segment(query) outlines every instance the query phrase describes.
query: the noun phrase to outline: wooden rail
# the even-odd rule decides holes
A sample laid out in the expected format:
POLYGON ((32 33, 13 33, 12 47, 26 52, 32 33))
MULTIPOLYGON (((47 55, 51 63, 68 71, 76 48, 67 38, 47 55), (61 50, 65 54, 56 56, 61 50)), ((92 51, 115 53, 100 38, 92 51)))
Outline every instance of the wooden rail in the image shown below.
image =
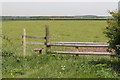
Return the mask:
POLYGON ((45 43, 35 42, 27 41, 26 44, 34 44, 37 45, 35 44, 40 45, 45 45, 45 43))
POLYGON ((78 52, 66 51, 53 51, 50 53, 63 54, 72 54, 85 55, 116 55, 114 53, 104 52, 78 52))
POLYGON ((92 42, 50 42, 52 43, 48 43, 48 45, 53 46, 62 46, 75 47, 108 47, 110 45, 107 43, 102 43, 94 42, 96 43, 92 42))
POLYGON ((78 51, 75 52, 71 51, 52 51, 49 53, 62 54, 71 54, 84 55, 114 55, 114 53, 106 52, 79 52, 78 47, 107 47, 110 45, 108 43, 98 42, 50 42, 52 43, 48 43, 48 45, 53 46, 60 46, 71 47, 75 47, 78 51))
POLYGON ((57 43, 62 44, 107 44, 109 43, 101 42, 50 42, 53 43, 59 44, 57 43))
POLYGON ((31 36, 27 35, 24 37, 28 38, 39 39, 45 39, 45 37, 35 36, 31 36))

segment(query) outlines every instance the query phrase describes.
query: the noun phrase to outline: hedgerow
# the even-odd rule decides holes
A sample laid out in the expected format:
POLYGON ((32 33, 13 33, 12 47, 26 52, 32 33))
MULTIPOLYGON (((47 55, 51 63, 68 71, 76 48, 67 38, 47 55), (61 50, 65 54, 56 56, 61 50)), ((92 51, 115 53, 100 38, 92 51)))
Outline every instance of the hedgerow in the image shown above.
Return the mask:
POLYGON ((110 13, 112 16, 112 18, 109 18, 107 22, 108 24, 106 28, 105 35, 106 33, 106 35, 109 39, 108 43, 110 43, 109 50, 109 51, 113 51, 113 49, 116 53, 116 54, 120 55, 120 49, 115 45, 120 45, 120 13, 118 12, 110 12, 110 13))

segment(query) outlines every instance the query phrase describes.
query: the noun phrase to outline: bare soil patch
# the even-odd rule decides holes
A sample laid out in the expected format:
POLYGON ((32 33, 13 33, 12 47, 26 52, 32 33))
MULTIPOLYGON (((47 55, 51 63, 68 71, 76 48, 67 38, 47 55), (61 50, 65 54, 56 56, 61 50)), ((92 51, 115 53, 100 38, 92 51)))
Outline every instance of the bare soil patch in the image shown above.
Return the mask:
POLYGON ((73 48, 64 50, 67 51, 71 51, 84 52, 107 52, 108 51, 108 47, 80 47, 78 48, 73 48))

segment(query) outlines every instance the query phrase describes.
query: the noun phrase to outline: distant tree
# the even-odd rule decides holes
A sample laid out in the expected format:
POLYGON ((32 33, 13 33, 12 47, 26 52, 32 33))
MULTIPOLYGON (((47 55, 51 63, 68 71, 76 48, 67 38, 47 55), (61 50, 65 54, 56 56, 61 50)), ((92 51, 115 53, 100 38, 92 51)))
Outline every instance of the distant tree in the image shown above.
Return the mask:
POLYGON ((109 39, 108 43, 109 42, 110 43, 109 50, 110 51, 115 50, 116 54, 120 55, 120 49, 117 48, 116 45, 120 45, 120 13, 118 12, 109 12, 112 16, 112 18, 108 19, 107 24, 109 25, 107 25, 105 33, 106 35, 109 39))

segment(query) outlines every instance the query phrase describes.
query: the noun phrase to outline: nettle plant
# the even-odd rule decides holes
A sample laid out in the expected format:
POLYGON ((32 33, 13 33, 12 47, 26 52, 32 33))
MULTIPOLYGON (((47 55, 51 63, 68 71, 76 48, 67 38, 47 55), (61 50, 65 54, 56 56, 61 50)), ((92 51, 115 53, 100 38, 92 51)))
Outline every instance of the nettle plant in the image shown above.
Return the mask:
POLYGON ((109 51, 113 51, 114 50, 118 56, 119 54, 120 56, 120 48, 119 48, 115 45, 120 45, 120 12, 109 12, 112 16, 112 18, 109 18, 107 22, 108 24, 106 28, 106 31, 104 32, 109 39, 108 43, 110 43, 109 50, 109 51))

